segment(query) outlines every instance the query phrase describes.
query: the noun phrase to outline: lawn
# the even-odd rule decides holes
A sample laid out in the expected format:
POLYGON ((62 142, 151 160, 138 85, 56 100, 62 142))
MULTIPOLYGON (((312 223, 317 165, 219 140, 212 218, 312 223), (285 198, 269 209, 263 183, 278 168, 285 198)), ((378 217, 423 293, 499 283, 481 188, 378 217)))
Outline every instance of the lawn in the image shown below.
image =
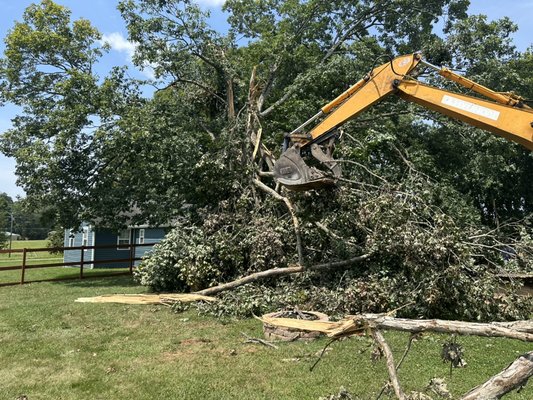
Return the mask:
MULTIPOLYGON (((25 281, 34 281, 46 279, 74 278, 79 276, 79 267, 49 267, 47 268, 26 269, 25 274, 25 281)), ((64 262, 62 253, 52 253, 45 251, 31 251, 27 251, 26 261, 26 265, 51 264, 64 262)), ((21 249, 25 248, 30 249, 47 248, 48 240, 30 240, 26 241, 12 241, 12 249, 21 249)), ((13 266, 22 266, 22 253, 12 253, 9 257, 9 254, 2 253, 0 256, 0 267, 13 266)), ((0 271, 0 284, 5 283, 20 282, 21 276, 21 271, 19 270, 0 271)), ((127 271, 127 269, 110 268, 99 268, 92 270, 85 267, 83 276, 88 277, 92 275, 118 273, 127 271)))
MULTIPOLYGON (((30 265, 55 263, 63 261, 63 255, 59 253, 52 253, 45 251, 30 251, 27 252, 27 264, 30 265)), ((12 249, 16 250, 25 248, 30 249, 47 248, 48 240, 21 240, 12 242, 12 249)), ((21 265, 22 261, 22 253, 16 253, 6 254, 4 253, 0 254, 0 266, 10 266, 21 265)), ((7 249, 9 245, 7 245, 5 249, 7 249)))
MULTIPOLYGON (((256 344, 244 344, 241 331, 253 337, 261 337, 261 323, 255 319, 237 321, 219 320, 208 317, 199 317, 194 313, 176 314, 164 306, 139 306, 75 303, 77 297, 114 293, 140 293, 146 291, 127 277, 35 284, 0 288, 0 399, 13 399, 25 394, 29 400, 44 399, 278 399, 313 399, 337 392, 342 385, 362 399, 374 398, 386 379, 384 360, 372 364, 368 338, 355 337, 335 344, 312 373, 309 368, 327 341, 323 339, 310 343, 284 343, 277 350, 256 344)), ((465 349, 468 367, 456 370, 449 378, 448 366, 440 361, 439 353, 446 336, 430 334, 415 343, 400 372, 400 378, 406 390, 423 389, 431 377, 445 377, 454 395, 458 396, 508 365, 519 354, 531 349, 531 344, 501 339, 459 338, 465 349)), ((388 332, 387 337, 398 358, 403 351, 408 335, 388 332)), ((513 394, 505 398, 525 400, 533 398, 533 389, 529 386, 519 394, 513 394)))

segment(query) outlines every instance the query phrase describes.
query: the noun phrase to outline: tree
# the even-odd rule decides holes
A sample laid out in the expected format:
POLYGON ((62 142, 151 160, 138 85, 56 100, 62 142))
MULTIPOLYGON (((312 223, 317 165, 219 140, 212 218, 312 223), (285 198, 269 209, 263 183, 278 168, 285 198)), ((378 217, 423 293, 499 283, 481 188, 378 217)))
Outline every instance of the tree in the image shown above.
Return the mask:
MULTIPOLYGON (((12 120, 13 128, 3 133, 1 141, 2 151, 7 155, 15 157, 20 184, 25 188, 29 200, 35 208, 43 204, 56 204, 61 223, 66 226, 76 226, 81 219, 88 218, 94 203, 107 188, 103 186, 110 183, 104 179, 106 167, 121 155, 113 154, 114 159, 105 159, 105 151, 109 139, 99 127, 113 124, 113 120, 126 103, 134 107, 136 94, 134 84, 123 88, 124 71, 115 68, 107 79, 100 80, 92 68, 106 48, 98 42, 102 36, 85 20, 70 21, 70 11, 48 0, 32 5, 26 9, 22 22, 17 22, 6 38, 5 56, 0 63, 0 100, 21 106, 24 112, 12 120)), ((123 202, 118 202, 117 207, 126 208, 123 202)))
POLYGON ((8 236, 3 233, 12 231, 10 226, 12 207, 13 201, 10 196, 5 193, 0 193, 0 248, 4 247, 8 240, 8 236))
POLYGON ((13 223, 13 230, 24 238, 31 240, 44 240, 56 222, 46 215, 46 210, 42 206, 38 209, 32 208, 25 199, 19 199, 13 203, 12 207, 13 223))

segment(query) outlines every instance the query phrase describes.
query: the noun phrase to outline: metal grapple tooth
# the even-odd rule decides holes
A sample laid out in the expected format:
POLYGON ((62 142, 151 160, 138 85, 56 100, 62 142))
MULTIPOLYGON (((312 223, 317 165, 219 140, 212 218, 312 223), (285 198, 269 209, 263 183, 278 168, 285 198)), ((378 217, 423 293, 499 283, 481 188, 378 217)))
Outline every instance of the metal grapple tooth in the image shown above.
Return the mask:
MULTIPOLYGON (((274 176, 277 181, 289 189, 295 191, 302 191, 321 188, 327 186, 331 186, 335 184, 335 178, 314 167, 309 167, 301 156, 299 146, 293 146, 285 151, 276 162, 274 166, 274 176)), ((324 165, 329 169, 332 169, 329 165, 324 165)))

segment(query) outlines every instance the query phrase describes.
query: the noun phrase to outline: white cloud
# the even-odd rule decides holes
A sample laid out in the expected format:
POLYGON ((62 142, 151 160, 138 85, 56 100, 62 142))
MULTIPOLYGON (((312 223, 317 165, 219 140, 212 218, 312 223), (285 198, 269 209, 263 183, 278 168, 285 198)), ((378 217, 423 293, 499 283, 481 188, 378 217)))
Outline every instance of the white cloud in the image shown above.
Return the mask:
MULTIPOLYGON (((108 34, 102 34, 101 44, 108 43, 112 50, 122 53, 126 54, 128 63, 132 64, 132 59, 137 46, 135 42, 128 41, 120 32, 115 32, 108 34)), ((151 79, 155 79, 153 67, 149 62, 145 61, 141 72, 143 74, 147 77, 151 79)))
POLYGON ((130 63, 137 46, 136 44, 132 42, 127 40, 120 32, 112 32, 114 33, 106 34, 102 35, 101 43, 108 43, 112 50, 120 52, 125 52, 127 55, 130 63))
POLYGON ((225 0, 196 0, 196 3, 202 6, 209 7, 218 7, 222 6, 225 2, 225 0))

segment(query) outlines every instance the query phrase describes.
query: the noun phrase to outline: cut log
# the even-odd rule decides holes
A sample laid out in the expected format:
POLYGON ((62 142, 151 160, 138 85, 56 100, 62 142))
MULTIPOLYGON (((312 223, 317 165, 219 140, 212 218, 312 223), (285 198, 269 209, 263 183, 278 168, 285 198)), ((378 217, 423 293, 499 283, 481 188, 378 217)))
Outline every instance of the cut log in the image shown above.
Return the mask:
POLYGON ((501 372, 491 378, 483 384, 475 388, 463 396, 460 400, 495 400, 499 399, 508 393, 525 385, 530 377, 533 376, 533 350, 521 356, 501 372))

